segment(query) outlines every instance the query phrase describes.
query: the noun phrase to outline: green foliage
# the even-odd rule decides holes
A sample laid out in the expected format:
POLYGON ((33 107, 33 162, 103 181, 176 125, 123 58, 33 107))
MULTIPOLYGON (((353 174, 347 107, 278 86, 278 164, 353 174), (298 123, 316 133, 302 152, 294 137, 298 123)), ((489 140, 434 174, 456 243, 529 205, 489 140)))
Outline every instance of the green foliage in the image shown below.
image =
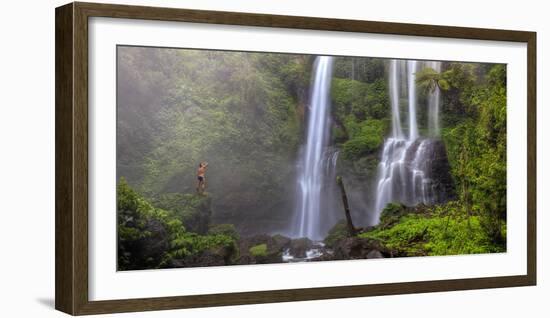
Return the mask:
POLYGON ((289 162, 293 161, 302 137, 302 122, 309 84, 312 57, 304 55, 211 51, 124 48, 120 64, 124 72, 135 74, 120 99, 124 112, 123 121, 119 126, 122 135, 121 146, 125 148, 119 167, 137 189, 148 197, 156 198, 158 194, 167 192, 190 193, 195 192, 197 164, 204 160, 210 163, 207 175, 207 191, 217 198, 215 204, 219 212, 215 217, 218 222, 245 220, 253 210, 256 217, 264 215, 274 218, 287 219, 289 211, 285 206, 284 198, 277 194, 287 191, 287 184, 293 170, 289 162), (149 111, 146 119, 141 118, 141 108, 130 107, 132 96, 154 90, 156 98, 145 106, 149 111), (147 122, 147 133, 138 139, 127 133, 135 127, 140 127, 147 122), (158 80, 164 73, 171 80, 158 80))
POLYGON ((367 91, 368 84, 357 81, 345 79, 333 78, 331 88, 332 105, 333 113, 340 114, 350 113, 359 118, 365 118, 367 114, 367 91))
POLYGON ((442 90, 449 90, 450 86, 447 80, 443 78, 442 74, 433 69, 429 67, 425 67, 416 73, 416 82, 418 86, 426 92, 433 93, 437 87, 442 90))
POLYGON ((398 221, 401 216, 405 213, 406 213, 406 208, 404 205, 396 203, 388 203, 388 204, 383 210, 380 215, 380 217, 379 224, 380 224, 384 227, 397 221, 398 221))
POLYGON ((171 250, 167 253, 163 263, 167 263, 168 260, 173 259, 183 259, 188 256, 200 254, 202 252, 217 248, 227 248, 236 250, 236 242, 232 237, 221 234, 202 236, 195 233, 186 232, 184 233, 179 233, 171 242, 171 250))
POLYGON ((357 120, 361 121, 368 117, 370 118, 381 119, 389 115, 389 102, 387 94, 387 86, 385 82, 380 79, 369 84, 358 81, 347 79, 333 78, 331 88, 332 106, 333 114, 340 123, 347 116, 352 115, 357 120))
POLYGON ((468 96, 463 98, 469 105, 471 115, 469 120, 465 120, 455 126, 444 129, 443 137, 447 146, 453 176, 456 180, 460 198, 464 205, 464 210, 466 214, 478 213, 484 216, 480 223, 495 242, 505 246, 504 228, 506 223, 506 83, 506 73, 503 65, 496 65, 491 68, 484 80, 484 84, 471 89, 468 96))
POLYGON ((448 88, 442 96, 442 115, 445 126, 451 126, 461 122, 463 119, 471 118, 476 115, 476 110, 471 103, 471 98, 477 83, 481 81, 479 70, 479 64, 475 63, 450 63, 446 70, 441 73, 441 77, 447 84, 448 88))
POLYGON ((265 244, 260 244, 250 247, 249 251, 252 256, 257 257, 266 257, 267 255, 267 244, 263 243, 265 244))
POLYGON ((348 237, 348 233, 347 224, 345 220, 341 220, 331 228, 328 234, 324 240, 325 245, 329 248, 333 248, 335 244, 339 241, 348 237))
POLYGON ((214 232, 208 235, 200 235, 196 233, 186 231, 176 211, 167 211, 155 207, 129 186, 123 177, 117 186, 118 228, 118 270, 154 268, 167 266, 172 259, 182 259, 188 256, 198 255, 208 250, 222 248, 236 250, 236 238, 227 232, 214 232))
POLYGON ((180 220, 188 231, 206 235, 210 221, 211 213, 211 198, 207 195, 191 194, 169 193, 164 193, 152 199, 154 205, 168 211, 171 211, 174 216, 180 220))
MULTIPOLYGON (((375 176, 379 159, 377 153, 383 142, 389 122, 389 100, 386 81, 383 75, 365 81, 353 80, 351 76, 347 78, 339 78, 336 70, 336 78, 333 78, 331 94, 332 98, 332 116, 335 123, 332 130, 332 136, 335 143, 340 144, 342 161, 338 172, 345 176, 352 187, 358 190, 361 188, 368 192, 368 179, 375 176)), ((340 63, 337 59, 336 66, 340 63)))
MULTIPOLYGON (((183 259, 217 248, 234 248, 238 236, 234 226, 223 224, 209 226, 211 217, 218 223, 234 223, 240 230, 251 224, 268 231, 266 224, 284 224, 290 217, 294 185, 288 186, 294 178, 297 151, 304 138, 304 126, 313 57, 305 55, 135 48, 126 47, 119 50, 117 157, 117 173, 129 181, 121 180, 118 187, 119 266, 126 269, 164 266, 174 259, 183 259), (206 176, 208 196, 181 193, 195 193, 197 164, 205 160, 210 163, 206 176)), ((459 201, 454 206, 444 205, 453 213, 437 215, 434 210, 410 214, 411 210, 398 205, 390 205, 383 211, 381 225, 374 233, 390 243, 404 244, 414 237, 421 237, 407 253, 440 253, 444 247, 453 252, 476 250, 470 246, 457 244, 465 235, 465 225, 474 240, 487 251, 506 248, 506 65, 444 62, 441 73, 427 67, 416 72, 417 84, 423 93, 419 94, 418 108, 419 130, 425 129, 427 95, 437 87, 441 89, 442 138, 446 146, 459 201), (443 220, 445 224, 445 236, 438 236, 443 220), (393 242, 389 236, 391 230, 396 237, 393 242), (441 245, 434 244, 440 238, 441 245)), ((386 74, 387 60, 374 58, 337 57, 335 61, 331 90, 332 106, 332 142, 342 152, 337 168, 353 192, 372 193, 368 188, 376 173, 380 150, 389 126, 390 109, 386 74)), ((404 115, 407 103, 406 98, 400 104, 404 115)), ((341 234, 335 226, 333 238, 341 234)))
MULTIPOLYGON (((378 227, 371 231, 360 234, 360 237, 374 239, 382 242, 384 246, 399 256, 442 255, 453 255, 501 252, 506 251, 503 247, 495 243, 482 226, 483 216, 461 216, 461 204, 457 202, 450 202, 444 205, 428 208, 426 212, 421 214, 415 213, 404 214, 398 217, 397 222, 387 228, 378 227)), ((398 206, 387 207, 385 212, 394 217, 399 210, 398 206)))
POLYGON ((343 144, 343 154, 346 159, 357 159, 362 156, 376 152, 382 144, 387 125, 385 121, 372 119, 368 119, 358 124, 350 120, 345 123, 351 138, 343 144))

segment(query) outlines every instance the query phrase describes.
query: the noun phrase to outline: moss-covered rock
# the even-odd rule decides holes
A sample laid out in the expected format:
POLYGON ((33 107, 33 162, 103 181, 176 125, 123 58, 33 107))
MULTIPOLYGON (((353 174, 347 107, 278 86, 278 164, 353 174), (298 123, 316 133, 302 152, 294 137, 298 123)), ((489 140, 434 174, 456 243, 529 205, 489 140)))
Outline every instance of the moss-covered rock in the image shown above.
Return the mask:
MULTIPOLYGON (((185 210, 174 211, 161 209, 152 204, 128 185, 125 180, 121 179, 117 187, 118 229, 118 270, 150 269, 155 268, 225 265, 233 264, 238 257, 238 250, 235 237, 227 231, 216 231, 206 235, 202 235, 196 232, 187 231, 182 222, 182 214, 185 210)), ((164 201, 164 207, 175 209, 182 207, 176 203, 187 196, 176 196, 164 201), (175 204, 171 207, 168 203, 175 204)))
POLYGON ((267 244, 265 243, 261 244, 260 244, 250 247, 249 250, 250 255, 258 259, 261 258, 263 258, 267 256, 267 244))
POLYGON ((254 264, 277 263, 282 263, 282 256, 284 249, 289 247, 288 246, 290 239, 280 235, 272 236, 264 234, 248 237, 241 237, 239 244, 240 256, 236 263, 243 264, 254 264))

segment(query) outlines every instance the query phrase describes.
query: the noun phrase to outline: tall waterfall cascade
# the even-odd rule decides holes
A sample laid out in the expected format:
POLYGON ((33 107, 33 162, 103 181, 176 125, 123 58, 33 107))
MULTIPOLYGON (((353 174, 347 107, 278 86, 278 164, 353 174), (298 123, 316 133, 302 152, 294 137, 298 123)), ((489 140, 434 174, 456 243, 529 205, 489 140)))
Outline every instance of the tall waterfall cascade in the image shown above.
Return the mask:
POLYGON ((417 61, 408 61, 407 66, 407 76, 408 88, 409 122, 409 140, 414 140, 418 138, 418 128, 416 112, 416 104, 417 100, 416 95, 416 83, 415 85, 417 66, 417 61))
POLYGON ((330 95, 333 61, 333 57, 321 56, 315 60, 310 97, 310 101, 306 132, 306 141, 298 163, 297 183, 298 187, 297 192, 296 220, 293 236, 298 237, 307 237, 311 239, 321 239, 324 234, 323 224, 328 222, 321 222, 326 209, 326 198, 323 190, 326 185, 326 178, 335 178, 335 168, 339 152, 332 150, 328 147, 330 131, 330 95))
POLYGON ((441 62, 427 62, 391 60, 389 67, 389 87, 392 116, 392 127, 391 134, 385 141, 379 166, 374 208, 374 220, 378 221, 381 213, 388 203, 397 202, 412 206, 422 203, 427 205, 439 203, 445 201, 449 195, 450 191, 447 186, 448 182, 448 163, 444 146, 439 139, 439 121, 440 93, 437 87, 428 97, 428 123, 430 139, 419 135, 417 116, 417 100, 416 73, 419 67, 430 67, 437 71, 441 70, 441 62), (400 105, 403 100, 407 100, 408 118, 408 137, 404 134, 401 122, 400 105), (406 73, 407 79, 399 78, 406 73), (399 87, 406 83, 407 89, 399 87), (408 96, 401 96, 405 91, 408 96))

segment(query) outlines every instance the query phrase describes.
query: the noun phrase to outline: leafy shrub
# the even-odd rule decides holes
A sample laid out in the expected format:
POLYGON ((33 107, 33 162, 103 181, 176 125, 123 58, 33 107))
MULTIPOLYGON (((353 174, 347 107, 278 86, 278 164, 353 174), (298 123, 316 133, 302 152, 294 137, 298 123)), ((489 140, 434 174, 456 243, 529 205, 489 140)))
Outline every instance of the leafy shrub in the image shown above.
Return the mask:
POLYGON ((230 237, 235 240, 239 240, 239 236, 240 237, 233 224, 217 224, 215 225, 211 225, 208 231, 209 236, 210 235, 224 235, 230 237))
POLYGON ((386 129, 386 125, 385 121, 372 119, 368 119, 354 127, 350 127, 353 132, 350 139, 343 144, 343 154, 346 159, 355 159, 365 155, 373 153, 377 151, 383 142, 386 129))
POLYGON ((211 213, 211 199, 209 196, 193 194, 167 193, 159 196, 153 200, 154 205, 166 210, 171 211, 174 216, 181 220, 187 231, 193 232, 201 234, 207 234, 211 213))
POLYGON ((386 207, 383 210, 380 215, 380 220, 379 224, 383 227, 384 227, 395 222, 404 214, 405 214, 406 207, 404 205, 397 203, 388 203, 386 207))
MULTIPOLYGON (((180 219, 178 211, 169 211, 161 209, 155 207, 130 187, 122 177, 117 187, 118 225, 118 270, 155 268, 167 266, 172 259, 183 259, 188 256, 199 255, 206 251, 214 249, 225 248, 233 251, 237 250, 235 232, 230 233, 231 225, 226 225, 207 235, 203 235, 186 231, 180 219)), ((176 199, 187 198, 193 200, 190 205, 197 202, 193 195, 185 195, 176 199)), ((164 206, 169 206, 169 202, 176 202, 165 198, 164 206)), ((173 208, 177 207, 176 203, 173 208)))

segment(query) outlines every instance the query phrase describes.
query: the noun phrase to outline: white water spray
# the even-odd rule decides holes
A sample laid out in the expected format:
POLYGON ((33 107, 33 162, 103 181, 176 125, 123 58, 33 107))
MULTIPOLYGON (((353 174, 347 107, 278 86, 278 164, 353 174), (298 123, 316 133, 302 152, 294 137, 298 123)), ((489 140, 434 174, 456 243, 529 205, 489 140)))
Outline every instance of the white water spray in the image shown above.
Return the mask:
POLYGON ((410 141, 414 140, 418 138, 418 131, 416 111, 416 100, 417 102, 416 93, 416 85, 415 80, 416 82, 417 61, 412 60, 407 63, 408 69, 407 67, 408 73, 408 92, 409 114, 409 139, 410 141))
MULTIPOLYGON (((330 93, 333 57, 321 56, 315 61, 313 85, 310 98, 310 111, 307 123, 307 128, 305 149, 299 165, 298 180, 298 204, 297 208, 298 222, 294 235, 300 237, 307 237, 311 239, 320 239, 322 235, 321 230, 321 192, 327 167, 325 162, 326 152, 328 144, 330 123, 330 93)), ((337 153, 328 161, 336 165, 337 153)))
MULTIPOLYGON (((401 61, 391 60, 390 65, 390 75, 389 85, 392 114, 392 135, 385 142, 380 163, 378 169, 378 178, 376 190, 376 198, 372 223, 377 225, 381 213, 388 203, 397 202, 412 206, 420 203, 427 204, 433 204, 446 199, 446 194, 444 190, 440 189, 438 181, 433 179, 434 162, 441 160, 441 143, 434 139, 423 139, 419 138, 417 118, 416 76, 418 61, 407 61, 407 85, 409 137, 405 138, 402 133, 399 111, 400 89, 398 85, 403 82, 399 78, 402 73, 400 69, 401 61)), ((439 136, 439 91, 429 99, 429 113, 433 136, 439 136)), ((435 65, 436 70, 440 71, 440 65, 435 65)))

